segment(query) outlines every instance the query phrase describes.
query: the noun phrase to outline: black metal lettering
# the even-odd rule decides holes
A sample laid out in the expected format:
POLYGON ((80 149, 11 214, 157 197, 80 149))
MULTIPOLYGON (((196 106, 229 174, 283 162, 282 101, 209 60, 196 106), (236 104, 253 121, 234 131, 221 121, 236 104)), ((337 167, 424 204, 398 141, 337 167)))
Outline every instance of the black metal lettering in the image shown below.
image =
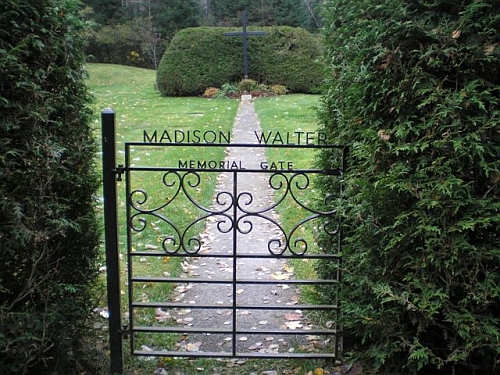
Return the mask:
POLYGON ((174 133, 174 137, 175 143, 182 143, 184 140, 186 136, 184 132, 181 130, 175 130, 174 133))
POLYGON ((276 133, 273 140, 272 144, 279 144, 283 145, 284 143, 283 139, 280 132, 276 132, 276 133))
POLYGON ((225 134, 221 131, 220 134, 220 138, 219 143, 225 143, 229 144, 230 142, 230 132, 229 132, 225 134), (224 140, 224 142, 221 141, 224 140))
POLYGON ((201 141, 201 139, 199 135, 200 131, 201 130, 194 130, 193 135, 192 143, 200 143, 201 141))
POLYGON ((143 143, 156 143, 157 141, 157 132, 156 129, 150 137, 146 130, 144 130, 143 133, 143 143))
POLYGON ((203 136, 204 138, 204 142, 207 143, 216 143, 217 137, 216 133, 213 131, 206 131, 203 136), (212 140, 210 141, 207 137, 208 133, 209 134, 212 136, 212 140))
POLYGON ((327 145, 326 139, 327 139, 326 133, 322 132, 318 132, 318 139, 317 144, 320 145, 327 145))
POLYGON ((302 141, 301 140, 301 135, 305 133, 303 132, 298 131, 298 132, 293 133, 297 135, 297 145, 300 145, 302 141))
POLYGON ((165 138, 166 139, 168 143, 172 143, 172 139, 171 139, 169 134, 167 130, 164 130, 160 139, 159 140, 160 144, 161 143, 165 142, 165 138))
POLYGON ((260 144, 265 143, 263 144, 268 144, 268 142, 272 132, 268 132, 267 138, 263 132, 259 134, 261 135, 259 137, 259 135, 255 130, 254 132, 256 138, 259 143, 260 144))

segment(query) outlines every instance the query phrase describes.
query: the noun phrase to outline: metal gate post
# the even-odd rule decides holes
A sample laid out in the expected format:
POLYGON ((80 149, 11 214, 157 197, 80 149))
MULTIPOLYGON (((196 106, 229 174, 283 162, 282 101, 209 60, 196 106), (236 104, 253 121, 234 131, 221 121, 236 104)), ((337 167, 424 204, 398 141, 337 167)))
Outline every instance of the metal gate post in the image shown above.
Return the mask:
POLYGON ((118 235, 116 171, 115 136, 115 112, 108 108, 101 112, 102 126, 102 153, 103 175, 104 220, 105 234, 106 265, 107 279, 107 296, 108 302, 109 324, 110 364, 112 374, 123 374, 123 360, 121 322, 120 291, 119 258, 118 235))

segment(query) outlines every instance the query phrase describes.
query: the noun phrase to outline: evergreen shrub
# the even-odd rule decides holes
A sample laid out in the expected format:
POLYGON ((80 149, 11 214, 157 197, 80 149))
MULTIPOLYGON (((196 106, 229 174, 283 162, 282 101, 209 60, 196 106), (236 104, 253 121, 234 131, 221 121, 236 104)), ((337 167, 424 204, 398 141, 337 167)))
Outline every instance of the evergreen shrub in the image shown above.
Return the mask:
POLYGON ((0 374, 25 374, 34 373, 69 374, 76 370, 84 335, 93 307, 94 284, 97 274, 99 231, 94 210, 95 195, 98 184, 94 166, 95 148, 91 126, 90 96, 84 81, 85 76, 82 33, 84 25, 78 18, 80 3, 74 0, 3 0, 0 4, 0 262, 0 374))
MULTIPOLYGON (((349 167, 344 177, 344 193, 339 202, 339 214, 343 216, 344 230, 341 300, 343 327, 358 339, 369 368, 380 374, 404 375, 436 373, 471 374, 499 374, 500 347, 500 8, 498 0, 468 1, 442 0, 328 0, 326 8, 325 46, 328 78, 319 113, 321 126, 333 143, 344 143, 350 147, 349 167)), ((331 155, 324 153, 319 163, 324 166, 338 165, 331 155)), ((328 191, 334 189, 333 182, 323 180, 322 188, 328 191)), ((336 271, 322 265, 319 271, 326 274, 336 271)))
MULTIPOLYGON (((219 87, 226 82, 240 82, 243 78, 243 49, 241 37, 225 36, 225 32, 241 30, 236 28, 203 27, 184 29, 178 32, 169 45, 160 62, 157 73, 157 86, 163 96, 180 96, 201 95, 206 87, 219 87)), ((265 31, 266 35, 249 37, 248 46, 249 78, 268 85, 277 84, 286 86, 291 92, 302 93, 318 92, 323 78, 323 66, 321 61, 322 49, 320 39, 303 29, 283 26, 279 27, 264 27, 258 29, 265 31)))
POLYGON ((239 82, 238 83, 239 91, 245 93, 243 92, 247 92, 247 93, 257 89, 259 85, 258 84, 255 80, 249 79, 244 79, 239 82))

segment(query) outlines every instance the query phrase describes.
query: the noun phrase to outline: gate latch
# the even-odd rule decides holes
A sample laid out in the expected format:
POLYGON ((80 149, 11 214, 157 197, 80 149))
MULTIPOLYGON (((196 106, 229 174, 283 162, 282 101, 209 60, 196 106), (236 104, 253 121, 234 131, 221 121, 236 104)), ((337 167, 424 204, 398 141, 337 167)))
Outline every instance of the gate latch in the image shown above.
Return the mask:
POLYGON ((124 172, 124 166, 120 164, 119 164, 116 169, 112 170, 117 174, 117 178, 116 181, 122 181, 122 176, 124 172))

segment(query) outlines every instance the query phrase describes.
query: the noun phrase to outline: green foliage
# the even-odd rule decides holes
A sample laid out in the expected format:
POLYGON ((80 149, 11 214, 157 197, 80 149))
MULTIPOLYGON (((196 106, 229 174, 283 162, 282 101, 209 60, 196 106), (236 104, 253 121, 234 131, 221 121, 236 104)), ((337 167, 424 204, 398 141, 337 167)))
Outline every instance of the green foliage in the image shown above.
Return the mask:
MULTIPOLYGON (((212 28, 191 28, 182 30, 174 37, 159 65, 157 77, 157 86, 162 94, 168 96, 186 96, 202 94, 206 87, 218 87, 227 82, 239 82, 242 77, 242 58, 243 50, 241 37, 228 37, 223 34, 236 29, 212 28)), ((291 92, 308 93, 317 91, 322 81, 322 65, 319 61, 321 54, 320 40, 303 29, 287 27, 262 28, 267 34, 260 37, 250 37, 248 42, 249 76, 256 81, 267 84, 280 84, 286 86, 291 92)))
POLYGON ((316 6, 320 4, 320 0, 308 0, 305 2, 302 0, 220 0, 210 2, 210 6, 205 11, 205 20, 204 24, 216 26, 237 26, 241 25, 241 21, 239 17, 240 11, 246 10, 248 14, 248 18, 252 25, 269 26, 279 26, 304 27, 308 29, 317 29, 319 25, 311 21, 318 15, 315 11, 316 6))
POLYGON ((140 67, 156 67, 165 48, 159 34, 155 32, 150 18, 141 18, 137 17, 129 21, 112 25, 103 26, 88 34, 87 41, 86 52, 90 61, 99 61, 105 63, 119 64, 140 67))
POLYGON ((239 93, 239 88, 235 85, 227 83, 226 83, 222 85, 220 90, 219 93, 220 94, 224 96, 228 96, 233 95, 239 93))
POLYGON ((280 85, 272 85, 270 88, 271 92, 272 92, 277 95, 283 95, 287 94, 288 90, 287 90, 286 86, 280 85))
POLYGON ((200 2, 197 0, 170 0, 166 1, 149 2, 149 4, 154 4, 155 6, 147 10, 147 13, 143 15, 146 16, 151 15, 153 24, 156 31, 161 34, 162 38, 169 42, 172 39, 176 32, 184 28, 200 26, 201 20, 201 15, 200 2))
POLYGON ((189 27, 208 26, 241 27, 241 11, 247 9, 249 22, 256 26, 283 26, 302 27, 315 32, 320 26, 319 8, 321 0, 257 0, 245 1, 225 0, 211 1, 189 0, 150 0, 146 1, 82 0, 86 5, 85 16, 94 27, 93 33, 88 34, 86 52, 95 62, 121 64, 157 69, 155 57, 162 55, 167 45, 178 31, 189 27), (131 51, 141 52, 142 60, 133 60, 127 59, 131 51))
MULTIPOLYGON (((345 230, 342 298, 345 328, 353 332, 366 347, 365 356, 381 374, 414 374, 428 366, 459 371, 462 365, 468 375, 474 367, 482 374, 499 373, 494 368, 500 349, 500 9, 496 0, 474 1, 413 1, 330 0, 327 7, 326 52, 329 80, 320 111, 322 127, 333 143, 344 143, 350 146, 350 157, 341 207, 345 230)), ((338 163, 325 153, 319 163, 325 166, 338 163)), ((323 181, 323 189, 331 189, 333 182, 323 181)))
POLYGON ((94 194, 98 185, 94 167, 95 147, 90 126, 91 114, 88 108, 90 97, 84 84, 82 23, 78 18, 79 2, 71 0, 5 0, 0 3, 0 69, 2 76, 0 83, 0 209, 0 321, 0 373, 5 374, 24 374, 36 369, 39 373, 46 368, 60 370, 73 361, 80 345, 85 323, 93 309, 93 282, 97 274, 98 240, 98 228, 93 207, 94 194))
POLYGON ((250 92, 258 87, 258 83, 254 80, 250 79, 243 79, 238 83, 239 91, 242 92, 250 92))
POLYGON ((101 4, 97 4, 91 1, 86 1, 95 8, 86 8, 84 14, 93 27, 93 31, 87 34, 86 39, 87 43, 85 51, 91 61, 151 68, 156 68, 168 42, 178 30, 188 27, 195 27, 200 25, 200 14, 199 3, 194 0, 177 0, 167 2, 151 1, 146 4, 138 2, 132 2, 115 13, 111 12, 114 7, 106 8, 101 4))

